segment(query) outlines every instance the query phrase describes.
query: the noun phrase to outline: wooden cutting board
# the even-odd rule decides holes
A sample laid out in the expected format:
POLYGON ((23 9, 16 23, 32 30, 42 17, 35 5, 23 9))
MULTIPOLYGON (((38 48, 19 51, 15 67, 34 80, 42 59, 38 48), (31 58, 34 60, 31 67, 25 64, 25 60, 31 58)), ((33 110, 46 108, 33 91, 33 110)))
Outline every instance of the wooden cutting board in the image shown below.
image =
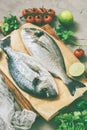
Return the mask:
MULTIPOLYGON (((6 56, 3 51, 2 53, 2 57, 0 59, 0 70, 3 75, 8 86, 12 92, 15 98, 18 103, 22 108, 31 109, 32 109, 41 115, 44 119, 48 121, 54 117, 58 112, 59 110, 65 106, 66 106, 73 102, 74 100, 83 95, 84 92, 87 91, 87 87, 77 89, 77 90, 74 96, 71 96, 67 88, 60 79, 54 79, 57 85, 59 93, 59 95, 56 99, 52 100, 49 100, 36 98, 24 92, 16 85, 11 76, 9 72, 7 63, 6 58, 6 56)), ((68 71, 69 67, 72 63, 77 62, 78 60, 70 51, 63 42, 58 39, 55 34, 51 27, 48 25, 46 25, 42 28, 50 34, 58 44, 64 57, 67 73, 69 75, 68 71)), ((15 50, 23 52, 28 53, 25 48, 22 41, 20 34, 21 29, 25 27, 35 27, 41 29, 41 28, 34 26, 36 25, 29 24, 25 24, 19 29, 14 31, 10 34, 11 38, 11 47, 15 50)), ((87 80, 84 76, 79 79, 79 81, 80 81, 87 85, 87 80)))

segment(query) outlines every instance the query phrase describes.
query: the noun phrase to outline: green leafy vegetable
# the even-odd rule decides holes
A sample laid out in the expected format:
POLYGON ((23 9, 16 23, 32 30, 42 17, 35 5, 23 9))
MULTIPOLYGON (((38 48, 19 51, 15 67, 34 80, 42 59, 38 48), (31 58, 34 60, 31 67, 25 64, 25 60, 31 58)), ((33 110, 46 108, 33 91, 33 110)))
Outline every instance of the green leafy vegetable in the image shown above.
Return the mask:
MULTIPOLYGON (((73 112, 69 112, 65 113, 67 112, 64 113, 65 110, 60 111, 61 113, 59 115, 55 117, 55 121, 57 124, 57 129, 55 130, 87 130, 87 101, 85 100, 80 100, 75 102, 76 107, 75 110, 71 111, 73 112)), ((67 107, 66 108, 67 110, 67 107)))
POLYGON ((4 35, 6 35, 10 33, 14 30, 18 29, 20 26, 20 24, 16 17, 17 16, 15 16, 11 14, 9 14, 9 15, 4 17, 4 25, 3 23, 0 27, 0 29, 4 35))
POLYGON ((76 104, 77 109, 81 111, 85 109, 87 109, 87 101, 83 100, 78 101, 80 100, 78 100, 76 104))
POLYGON ((75 42, 75 39, 74 32, 73 32, 64 26, 60 24, 60 25, 55 27, 55 29, 57 36, 59 36, 60 39, 65 43, 73 45, 79 45, 79 43, 75 42))

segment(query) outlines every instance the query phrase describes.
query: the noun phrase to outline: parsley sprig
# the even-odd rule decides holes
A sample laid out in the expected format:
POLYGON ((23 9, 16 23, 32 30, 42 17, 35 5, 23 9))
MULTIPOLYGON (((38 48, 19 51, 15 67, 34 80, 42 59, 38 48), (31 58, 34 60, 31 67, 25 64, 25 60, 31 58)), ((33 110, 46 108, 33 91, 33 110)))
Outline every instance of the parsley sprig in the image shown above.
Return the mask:
POLYGON ((1 32, 5 35, 9 34, 10 33, 14 30, 18 29, 21 25, 16 16, 11 14, 7 15, 9 16, 4 16, 4 21, 2 22, 4 22, 0 27, 1 32))
POLYGON ((73 111, 69 112, 63 112, 67 110, 67 106, 64 110, 61 110, 59 115, 55 117, 55 122, 57 123, 57 127, 56 130, 87 130, 87 100, 81 99, 83 100, 79 99, 81 100, 76 100, 78 101, 74 102, 75 107, 74 105, 75 109, 73 111))
POLYGON ((59 35, 59 37, 64 43, 74 45, 79 46, 79 43, 76 42, 76 37, 74 36, 74 32, 60 24, 61 25, 59 25, 55 27, 55 31, 57 35, 58 37, 59 35))

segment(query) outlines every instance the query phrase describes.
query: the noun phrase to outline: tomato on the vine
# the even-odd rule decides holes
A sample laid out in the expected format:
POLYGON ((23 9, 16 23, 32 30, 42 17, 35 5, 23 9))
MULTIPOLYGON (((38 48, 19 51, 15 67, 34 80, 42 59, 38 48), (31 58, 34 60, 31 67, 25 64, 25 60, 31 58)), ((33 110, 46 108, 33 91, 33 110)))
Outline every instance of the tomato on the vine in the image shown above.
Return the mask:
POLYGON ((79 58, 83 56, 84 56, 85 53, 83 49, 77 49, 74 51, 74 55, 79 58))
POLYGON ((50 23, 52 20, 52 16, 48 15, 44 15, 44 22, 46 23, 50 23))
POLYGON ((43 19, 41 15, 36 15, 35 17, 35 21, 37 24, 42 22, 43 20, 43 19))
POLYGON ((27 14, 28 13, 27 9, 23 9, 25 10, 22 10, 22 14, 23 16, 27 14))
POLYGON ((49 13, 47 14, 54 16, 55 15, 55 11, 53 9, 49 9, 47 12, 49 13))
POLYGON ((19 19, 24 18, 25 21, 31 23, 40 25, 52 22, 53 18, 55 14, 55 11, 52 9, 48 9, 43 7, 41 8, 30 8, 22 10, 22 17, 19 17, 21 18, 19 19))
POLYGON ((34 16, 30 15, 31 16, 27 16, 26 21, 26 22, 31 23, 33 23, 35 19, 34 16))
POLYGON ((28 11, 31 16, 33 13, 33 9, 31 8, 29 8, 28 11))
POLYGON ((42 13, 41 12, 40 8, 33 8, 32 11, 33 9, 33 13, 40 14, 38 13, 42 13))
POLYGON ((47 11, 47 9, 43 7, 44 8, 40 8, 42 12, 42 13, 46 13, 47 11))

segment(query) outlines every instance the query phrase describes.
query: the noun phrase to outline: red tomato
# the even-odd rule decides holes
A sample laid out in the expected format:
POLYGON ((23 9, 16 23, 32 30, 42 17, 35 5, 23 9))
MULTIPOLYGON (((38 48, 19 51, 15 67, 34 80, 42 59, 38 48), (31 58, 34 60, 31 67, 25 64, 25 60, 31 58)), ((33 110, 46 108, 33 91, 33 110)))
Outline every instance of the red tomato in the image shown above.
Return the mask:
POLYGON ((44 20, 43 19, 41 15, 36 15, 35 17, 35 21, 36 23, 40 23, 44 20))
POLYGON ((42 13, 46 13, 47 11, 47 9, 43 7, 44 8, 40 8, 42 12, 42 13))
POLYGON ((40 14, 38 13, 42 13, 41 12, 40 8, 33 8, 33 13, 40 14))
POLYGON ((54 16, 55 15, 55 11, 53 9, 49 9, 47 12, 49 13, 47 14, 54 16))
POLYGON ((27 14, 28 12, 27 8, 26 10, 25 8, 23 11, 22 9, 22 14, 23 16, 27 14))
POLYGON ((48 15, 44 15, 44 22, 46 23, 50 23, 52 20, 52 16, 48 15))
POLYGON ((79 58, 83 56, 84 56, 84 50, 82 49, 77 49, 74 51, 74 55, 79 58))
POLYGON ((29 14, 31 14, 32 16, 33 12, 33 9, 29 8, 28 10, 29 14))
POLYGON ((34 16, 30 16, 32 15, 28 16, 27 15, 26 22, 31 23, 33 23, 35 19, 34 16))

